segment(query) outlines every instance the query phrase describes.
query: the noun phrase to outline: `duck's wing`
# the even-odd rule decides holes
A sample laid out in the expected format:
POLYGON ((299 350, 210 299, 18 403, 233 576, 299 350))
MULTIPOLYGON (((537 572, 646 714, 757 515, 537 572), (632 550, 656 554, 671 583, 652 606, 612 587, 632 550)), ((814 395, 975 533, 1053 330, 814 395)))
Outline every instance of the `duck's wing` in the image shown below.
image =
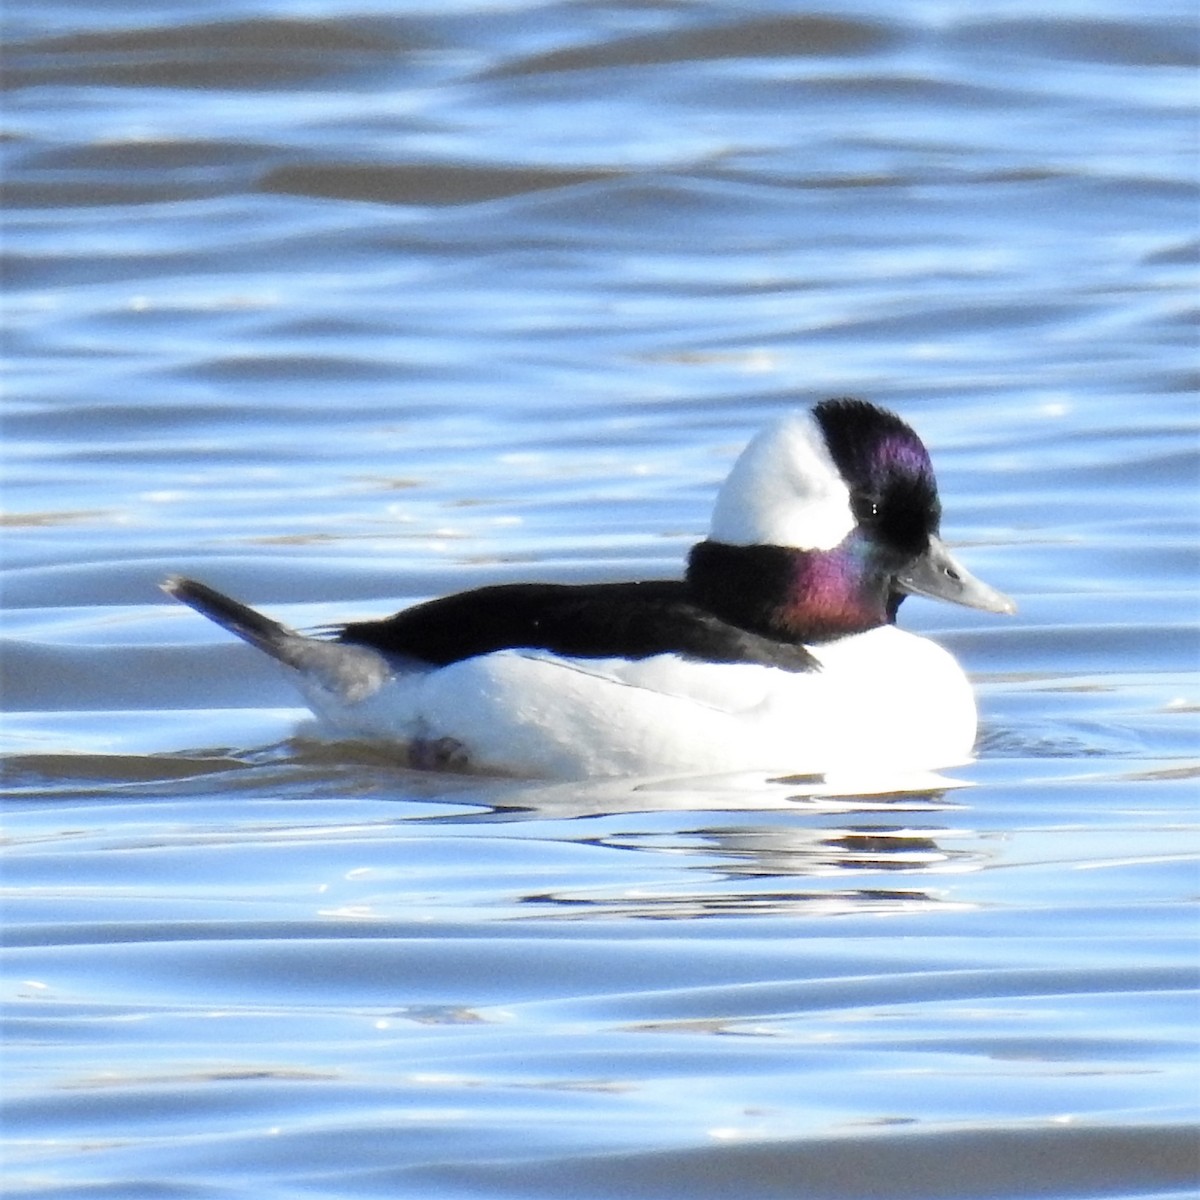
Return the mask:
POLYGON ((638 660, 671 653, 697 662, 766 664, 795 672, 818 670, 818 664, 803 646, 763 637, 722 620, 692 600, 684 583, 675 580, 608 584, 519 584, 485 587, 420 604, 385 619, 344 625, 336 635, 343 644, 367 646, 394 657, 419 660, 439 667, 503 650, 543 651, 569 658, 638 660))

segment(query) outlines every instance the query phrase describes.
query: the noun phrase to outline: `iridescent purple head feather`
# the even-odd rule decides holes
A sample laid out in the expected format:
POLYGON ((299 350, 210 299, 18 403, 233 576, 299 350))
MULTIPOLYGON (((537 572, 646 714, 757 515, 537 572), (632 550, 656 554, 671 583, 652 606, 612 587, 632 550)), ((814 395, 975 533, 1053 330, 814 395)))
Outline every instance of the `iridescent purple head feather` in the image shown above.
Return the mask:
POLYGON ((837 399, 820 403, 813 410, 834 461, 850 489, 853 514, 878 543, 903 555, 918 555, 927 548, 930 535, 938 533, 941 511, 932 465, 927 450, 916 432, 896 415, 861 400, 837 399))

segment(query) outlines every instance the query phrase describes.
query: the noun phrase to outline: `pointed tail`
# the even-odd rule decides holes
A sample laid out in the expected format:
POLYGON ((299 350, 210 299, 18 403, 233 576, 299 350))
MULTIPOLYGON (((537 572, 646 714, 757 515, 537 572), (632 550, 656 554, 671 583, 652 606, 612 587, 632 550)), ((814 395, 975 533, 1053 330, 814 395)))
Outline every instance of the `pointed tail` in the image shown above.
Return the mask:
POLYGON ((164 591, 275 659, 299 672, 303 678, 302 689, 311 697, 311 686, 315 686, 347 702, 357 702, 374 693, 392 674, 392 669, 382 654, 366 647, 345 645, 303 635, 203 583, 178 576, 170 576, 160 585, 164 591))
POLYGON ((294 666, 300 665, 292 660, 288 650, 295 642, 303 640, 296 632, 250 607, 200 582, 179 576, 170 576, 160 585, 167 594, 186 604, 234 634, 275 658, 294 666))

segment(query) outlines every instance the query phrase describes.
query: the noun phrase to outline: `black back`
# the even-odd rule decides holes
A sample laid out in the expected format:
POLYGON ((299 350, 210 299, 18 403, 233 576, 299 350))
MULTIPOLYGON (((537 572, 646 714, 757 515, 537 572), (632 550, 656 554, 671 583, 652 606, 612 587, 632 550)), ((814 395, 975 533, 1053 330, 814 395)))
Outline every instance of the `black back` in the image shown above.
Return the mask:
POLYGON ((392 655, 443 665, 504 649, 542 649, 565 656, 589 658, 622 657, 637 659, 670 652, 699 661, 768 665, 791 671, 816 670, 816 660, 800 645, 756 634, 726 621, 694 602, 683 581, 646 581, 592 585, 514 584, 485 587, 425 602, 383 620, 352 623, 343 627, 337 637, 343 642, 370 646, 392 655))

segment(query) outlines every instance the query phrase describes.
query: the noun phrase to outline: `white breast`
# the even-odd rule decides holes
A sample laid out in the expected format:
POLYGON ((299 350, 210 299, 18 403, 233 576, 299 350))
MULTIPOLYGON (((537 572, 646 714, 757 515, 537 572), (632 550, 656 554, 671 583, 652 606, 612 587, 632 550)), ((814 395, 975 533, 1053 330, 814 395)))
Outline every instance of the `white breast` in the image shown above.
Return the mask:
POLYGON ((350 704, 322 689, 309 690, 310 704, 344 733, 401 742, 450 738, 461 745, 474 769, 548 778, 578 778, 599 775, 680 775, 763 769, 808 774, 866 768, 932 770, 969 760, 975 735, 975 707, 969 684, 952 656, 932 642, 888 626, 813 649, 823 670, 802 674, 746 664, 701 664, 667 654, 637 661, 561 659, 543 652, 509 650, 435 668, 398 674, 369 697, 350 704))

